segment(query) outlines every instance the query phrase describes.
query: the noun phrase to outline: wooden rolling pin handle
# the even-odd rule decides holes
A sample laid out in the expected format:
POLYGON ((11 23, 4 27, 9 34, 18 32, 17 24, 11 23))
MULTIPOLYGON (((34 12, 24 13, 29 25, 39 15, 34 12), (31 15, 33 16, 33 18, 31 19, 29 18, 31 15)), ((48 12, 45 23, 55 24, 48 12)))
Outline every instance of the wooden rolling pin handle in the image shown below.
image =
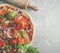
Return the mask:
POLYGON ((34 10, 34 11, 38 11, 39 10, 37 6, 35 6, 28 4, 27 8, 30 8, 34 10))
POLYGON ((10 0, 12 1, 8 0, 4 0, 4 1, 15 5, 23 8, 30 8, 36 11, 38 11, 38 7, 36 6, 30 5, 28 1, 29 0, 10 0))

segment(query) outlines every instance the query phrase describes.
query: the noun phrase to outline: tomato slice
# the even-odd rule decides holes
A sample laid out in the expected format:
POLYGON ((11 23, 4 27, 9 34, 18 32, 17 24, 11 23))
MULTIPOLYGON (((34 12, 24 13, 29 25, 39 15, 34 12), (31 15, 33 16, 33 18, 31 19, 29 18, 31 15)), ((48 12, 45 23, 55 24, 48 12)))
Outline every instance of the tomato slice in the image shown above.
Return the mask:
POLYGON ((10 40, 10 44, 14 44, 18 43, 19 39, 18 41, 18 38, 14 38, 10 40))
POLYGON ((2 20, 0 17, 0 22, 1 24, 2 20))
POLYGON ((18 41, 19 44, 23 44, 24 39, 23 38, 19 38, 19 43, 18 41))
POLYGON ((4 10, 0 10, 0 16, 2 16, 8 13, 8 10, 2 9, 4 10))
POLYGON ((2 28, 4 28, 8 26, 8 24, 4 23, 2 23, 2 28))
POLYGON ((0 48, 3 44, 1 40, 0 39, 0 48))
POLYGON ((3 43, 3 46, 6 46, 7 44, 8 43, 3 43))

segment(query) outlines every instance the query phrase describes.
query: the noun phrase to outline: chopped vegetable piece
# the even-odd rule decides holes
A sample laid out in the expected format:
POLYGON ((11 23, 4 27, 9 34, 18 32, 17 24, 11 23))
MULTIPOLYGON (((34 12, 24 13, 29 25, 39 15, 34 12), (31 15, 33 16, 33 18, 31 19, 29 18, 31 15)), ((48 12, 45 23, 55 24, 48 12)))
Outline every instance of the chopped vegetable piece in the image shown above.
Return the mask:
POLYGON ((9 38, 10 38, 14 37, 15 31, 16 30, 12 27, 10 27, 9 29, 8 27, 7 34, 9 38))
POLYGON ((4 9, 3 9, 1 10, 0 11, 0 16, 3 16, 8 13, 8 10, 4 9))
POLYGON ((10 46, 8 45, 3 48, 7 51, 10 51, 10 46))
POLYGON ((17 48, 21 50, 24 50, 24 48, 22 44, 16 44, 14 45, 16 49, 17 48))
POLYGON ((8 26, 8 24, 4 23, 2 23, 2 28, 4 28, 8 26))
POLYGON ((17 48, 19 50, 18 53, 38 53, 40 52, 36 49, 38 48, 33 47, 29 44, 21 45, 23 44, 16 44, 14 45, 16 49, 17 48))
POLYGON ((15 12, 10 12, 4 16, 7 18, 14 18, 16 14, 15 12))
POLYGON ((25 44, 24 47, 25 52, 31 45, 29 44, 25 44))
POLYGON ((2 19, 0 19, 0 22, 2 22, 2 19))
POLYGON ((24 43, 24 39, 23 38, 19 38, 19 42, 17 43, 22 44, 24 43))
POLYGON ((21 34, 22 32, 22 38, 26 38, 26 34, 25 31, 20 31, 21 34))
POLYGON ((3 44, 1 40, 0 39, 0 48, 3 44))
POLYGON ((5 22, 6 20, 6 18, 3 18, 2 22, 5 22))
POLYGON ((19 38, 14 38, 10 40, 10 44, 17 44, 19 40, 17 39, 19 38))
POLYGON ((37 48, 31 46, 27 49, 26 53, 39 53, 39 50, 38 52, 37 48))

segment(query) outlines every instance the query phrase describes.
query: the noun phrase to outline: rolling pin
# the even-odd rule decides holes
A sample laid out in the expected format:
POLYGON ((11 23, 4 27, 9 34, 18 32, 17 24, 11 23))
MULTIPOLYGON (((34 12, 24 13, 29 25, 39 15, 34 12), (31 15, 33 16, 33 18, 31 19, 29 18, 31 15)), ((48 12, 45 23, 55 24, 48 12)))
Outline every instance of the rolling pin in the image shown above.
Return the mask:
POLYGON ((36 11, 38 11, 38 7, 37 6, 33 6, 29 4, 29 0, 2 0, 5 2, 15 5, 22 8, 28 8, 32 9, 36 11))

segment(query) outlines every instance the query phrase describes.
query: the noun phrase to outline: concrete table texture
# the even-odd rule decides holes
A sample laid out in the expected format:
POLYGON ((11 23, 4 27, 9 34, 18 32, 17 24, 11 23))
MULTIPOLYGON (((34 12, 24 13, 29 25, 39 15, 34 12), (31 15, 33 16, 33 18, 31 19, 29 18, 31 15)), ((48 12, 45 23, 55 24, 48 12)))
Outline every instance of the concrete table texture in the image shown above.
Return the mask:
POLYGON ((37 48, 39 48, 37 49, 41 52, 39 53, 60 53, 60 0, 30 0, 30 2, 33 6, 33 4, 38 6, 39 7, 39 11, 34 11, 29 9, 25 11, 29 11, 28 12, 31 16, 35 24, 35 35, 33 40, 32 45, 33 46, 37 48))

